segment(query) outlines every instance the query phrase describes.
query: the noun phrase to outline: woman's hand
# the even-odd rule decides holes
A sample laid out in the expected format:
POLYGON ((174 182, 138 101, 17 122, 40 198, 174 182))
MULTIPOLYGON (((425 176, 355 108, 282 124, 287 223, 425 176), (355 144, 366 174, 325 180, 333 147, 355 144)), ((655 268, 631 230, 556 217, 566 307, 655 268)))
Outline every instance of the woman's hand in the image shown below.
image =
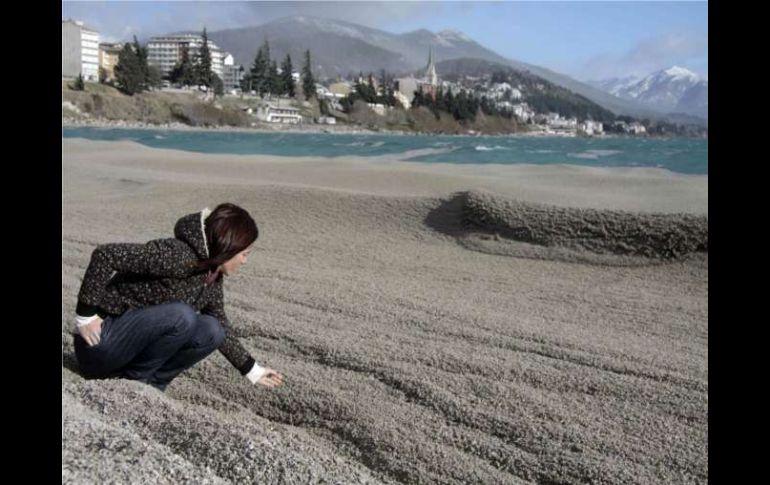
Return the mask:
POLYGON ((266 373, 256 382, 260 384, 271 388, 282 384, 283 380, 283 376, 274 370, 266 367, 266 373))
POLYGON ((103 321, 99 316, 90 323, 83 326, 77 328, 81 336, 86 342, 88 345, 93 347, 99 343, 102 327, 103 321))

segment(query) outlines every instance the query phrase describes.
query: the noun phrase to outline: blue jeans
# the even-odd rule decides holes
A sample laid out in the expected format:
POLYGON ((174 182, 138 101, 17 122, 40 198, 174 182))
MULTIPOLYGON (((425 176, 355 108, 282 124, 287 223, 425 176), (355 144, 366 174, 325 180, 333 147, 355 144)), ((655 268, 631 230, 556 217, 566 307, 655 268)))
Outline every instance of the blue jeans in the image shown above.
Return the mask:
POLYGON ((108 317, 103 321, 100 342, 90 347, 79 334, 74 337, 75 354, 83 375, 88 378, 100 378, 119 377, 141 381, 163 390, 179 374, 203 359, 219 347, 224 338, 224 330, 216 318, 199 314, 187 303, 174 302, 142 308, 132 309, 117 317, 108 317))

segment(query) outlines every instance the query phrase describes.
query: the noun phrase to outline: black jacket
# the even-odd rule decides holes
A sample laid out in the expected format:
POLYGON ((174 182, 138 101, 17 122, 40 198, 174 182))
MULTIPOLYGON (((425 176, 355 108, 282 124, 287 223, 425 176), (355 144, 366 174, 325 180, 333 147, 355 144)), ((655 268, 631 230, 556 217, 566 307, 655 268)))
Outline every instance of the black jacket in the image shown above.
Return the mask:
POLYGON ((225 329, 225 338, 219 349, 226 359, 244 375, 250 371, 255 361, 233 333, 224 310, 224 300, 222 278, 206 286, 207 273, 194 270, 194 262, 208 258, 208 250, 203 225, 207 211, 185 215, 175 225, 173 238, 153 240, 145 244, 119 243, 99 245, 93 252, 78 295, 77 314, 83 316, 98 314, 103 317, 120 315, 128 310, 175 301, 181 301, 189 304, 198 312, 216 317, 225 329))

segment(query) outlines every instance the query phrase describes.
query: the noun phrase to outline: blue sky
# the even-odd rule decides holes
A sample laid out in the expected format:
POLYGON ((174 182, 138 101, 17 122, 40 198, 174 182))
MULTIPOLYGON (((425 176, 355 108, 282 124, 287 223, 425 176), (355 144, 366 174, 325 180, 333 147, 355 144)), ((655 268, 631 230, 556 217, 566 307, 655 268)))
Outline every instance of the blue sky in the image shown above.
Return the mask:
POLYGON ((86 2, 64 1, 62 5, 62 17, 79 19, 100 32, 107 41, 129 40, 134 33, 141 38, 177 30, 200 29, 205 24, 210 31, 256 25, 289 15, 302 14, 344 20, 396 33, 424 28, 436 32, 446 29, 459 30, 483 45, 506 57, 542 66, 584 80, 647 74, 675 64, 687 68, 708 79, 708 2, 683 1, 679 2, 343 2, 180 2, 136 2, 114 1, 86 2))

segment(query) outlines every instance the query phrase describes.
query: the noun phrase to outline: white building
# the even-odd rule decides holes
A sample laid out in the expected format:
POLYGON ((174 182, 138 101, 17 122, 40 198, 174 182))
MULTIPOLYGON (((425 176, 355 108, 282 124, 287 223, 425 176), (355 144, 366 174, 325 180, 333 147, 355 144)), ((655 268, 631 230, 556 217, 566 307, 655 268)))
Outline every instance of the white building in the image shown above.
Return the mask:
POLYGON ((269 104, 257 109, 256 115, 259 120, 274 123, 289 123, 294 124, 301 123, 302 119, 299 109, 290 107, 282 107, 269 104))
POLYGON ((94 29, 86 27, 82 22, 69 19, 62 21, 62 77, 73 78, 81 74, 86 80, 97 81, 99 69, 99 33, 94 29))
MULTIPOLYGON (((148 44, 148 64, 157 66, 161 71, 163 76, 168 76, 178 62, 182 62, 183 54, 186 48, 188 57, 192 62, 198 54, 203 43, 202 35, 192 34, 183 34, 157 37, 153 37, 148 44)), ((224 73, 224 60, 230 55, 223 51, 209 39, 208 46, 211 53, 212 71, 222 78, 224 73)))
POLYGON ((585 122, 580 124, 579 129, 588 135, 597 135, 603 133, 603 123, 590 120, 586 120, 585 122))
POLYGON ((395 80, 397 88, 395 92, 400 94, 407 98, 410 104, 414 97, 414 92, 418 90, 418 86, 419 82, 416 78, 412 77, 407 77, 405 78, 399 78, 395 80))
POLYGON ((381 116, 385 116, 386 115, 386 111, 390 109, 390 108, 380 103, 367 103, 368 107, 372 109, 375 113, 381 116))
POLYGON ((409 98, 399 91, 394 91, 394 97, 399 104, 405 109, 410 109, 411 105, 411 97, 409 98))
POLYGON ((496 83, 491 86, 489 92, 489 96, 494 99, 503 99, 506 97, 506 93, 510 93, 509 100, 517 100, 521 99, 522 95, 521 91, 517 88, 513 88, 509 83, 506 82, 502 83, 496 83))
POLYGON ((546 116, 547 120, 547 125, 551 128, 558 129, 573 130, 577 129, 577 125, 578 123, 576 118, 565 118, 561 116, 557 113, 550 113, 546 116))
POLYGON ((628 131, 634 134, 642 134, 646 133, 646 128, 641 124, 637 122, 632 122, 628 127, 628 131))
POLYGON ((317 83, 315 84, 316 94, 319 98, 322 98, 333 97, 333 93, 326 87, 321 84, 317 83))
POLYGON ((528 121, 535 116, 535 112, 525 103, 521 103, 519 104, 513 105, 512 110, 516 117, 523 121, 528 121))

